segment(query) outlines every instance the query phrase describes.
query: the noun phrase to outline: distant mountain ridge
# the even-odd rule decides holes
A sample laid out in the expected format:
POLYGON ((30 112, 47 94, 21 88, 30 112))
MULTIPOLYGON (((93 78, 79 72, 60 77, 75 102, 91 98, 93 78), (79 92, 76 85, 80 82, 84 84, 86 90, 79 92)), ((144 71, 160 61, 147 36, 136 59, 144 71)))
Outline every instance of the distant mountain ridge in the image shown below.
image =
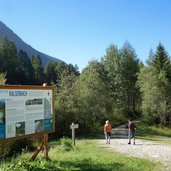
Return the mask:
POLYGON ((39 54, 41 58, 43 67, 45 67, 47 63, 52 61, 61 62, 65 62, 61 60, 54 57, 52 57, 48 55, 38 51, 26 43, 16 34, 2 22, 0 20, 0 38, 5 37, 9 40, 14 42, 15 45, 17 49, 18 50, 23 49, 21 50, 25 51, 30 58, 33 56, 31 55, 35 55, 35 56, 39 54))

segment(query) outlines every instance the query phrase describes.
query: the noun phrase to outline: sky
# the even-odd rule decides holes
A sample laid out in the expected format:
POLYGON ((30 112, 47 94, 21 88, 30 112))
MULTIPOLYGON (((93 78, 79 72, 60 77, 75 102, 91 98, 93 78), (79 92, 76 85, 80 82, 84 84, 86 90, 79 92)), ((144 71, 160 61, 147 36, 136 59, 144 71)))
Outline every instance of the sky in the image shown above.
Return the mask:
POLYGON ((127 40, 133 47, 136 52, 138 58, 145 63, 151 49, 155 52, 157 46, 160 41, 163 44, 167 52, 171 54, 171 0, 23 0, 0 0, 0 20, 16 33, 22 40, 37 50, 62 60, 69 64, 70 63, 78 66, 80 71, 87 66, 89 61, 94 60, 99 60, 104 56, 109 45, 114 44, 120 49, 127 40))

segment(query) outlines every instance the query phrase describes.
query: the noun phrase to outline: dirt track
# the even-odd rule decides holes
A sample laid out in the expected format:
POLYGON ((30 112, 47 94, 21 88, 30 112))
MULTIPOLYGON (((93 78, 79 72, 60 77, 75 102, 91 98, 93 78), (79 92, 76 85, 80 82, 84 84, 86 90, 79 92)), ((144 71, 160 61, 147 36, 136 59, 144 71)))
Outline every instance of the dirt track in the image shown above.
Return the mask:
POLYGON ((122 126, 116 128, 112 130, 111 143, 109 144, 105 144, 105 139, 101 140, 100 141, 101 144, 103 144, 109 148, 114 150, 115 151, 125 154, 129 156, 141 158, 144 158, 152 161, 159 162, 163 164, 163 170, 167 170, 171 171, 171 145, 164 144, 159 141, 152 141, 146 140, 136 139, 136 145, 131 144, 131 145, 128 144, 127 133, 126 125, 122 125, 122 126))

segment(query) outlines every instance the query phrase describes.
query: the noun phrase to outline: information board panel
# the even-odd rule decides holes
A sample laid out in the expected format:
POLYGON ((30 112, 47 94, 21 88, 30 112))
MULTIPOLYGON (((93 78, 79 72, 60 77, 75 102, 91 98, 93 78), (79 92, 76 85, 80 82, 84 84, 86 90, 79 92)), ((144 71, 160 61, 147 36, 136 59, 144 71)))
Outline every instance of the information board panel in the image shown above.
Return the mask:
POLYGON ((53 87, 33 86, 0 86, 0 140, 4 140, 12 138, 23 137, 40 133, 47 133, 54 132, 54 92, 53 87))

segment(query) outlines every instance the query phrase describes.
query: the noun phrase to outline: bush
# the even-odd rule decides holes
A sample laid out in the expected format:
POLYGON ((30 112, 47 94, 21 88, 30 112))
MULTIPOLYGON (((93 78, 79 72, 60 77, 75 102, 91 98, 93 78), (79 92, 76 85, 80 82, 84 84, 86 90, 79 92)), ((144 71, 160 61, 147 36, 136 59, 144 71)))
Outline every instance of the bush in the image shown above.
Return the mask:
POLYGON ((71 151, 73 148, 72 144, 72 140, 68 138, 63 137, 65 138, 60 139, 61 147, 62 150, 67 151, 71 151))
POLYGON ((23 152, 23 151, 27 151, 32 150, 34 149, 32 140, 28 139, 19 139, 21 140, 17 140, 11 143, 10 144, 9 151, 8 155, 10 156, 14 156, 23 152))

